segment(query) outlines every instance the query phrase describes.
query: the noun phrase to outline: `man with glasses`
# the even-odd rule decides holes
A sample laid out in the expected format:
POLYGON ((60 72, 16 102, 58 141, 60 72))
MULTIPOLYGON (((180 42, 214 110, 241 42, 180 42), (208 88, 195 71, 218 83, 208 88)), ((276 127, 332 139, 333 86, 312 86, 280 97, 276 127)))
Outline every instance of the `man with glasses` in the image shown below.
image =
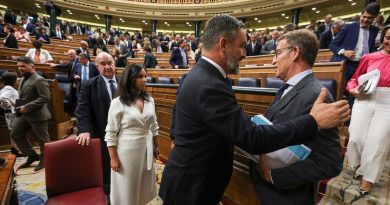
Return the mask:
POLYGON ((210 204, 218 204, 230 180, 233 167, 233 144, 251 153, 256 154, 269 152, 313 138, 317 135, 318 129, 333 127, 348 119, 349 109, 346 101, 342 101, 331 104, 322 103, 326 96, 326 91, 324 90, 310 113, 296 118, 288 122, 271 126, 255 126, 238 104, 233 91, 227 74, 237 73, 239 69, 239 63, 245 56, 245 49, 247 38, 242 22, 229 15, 217 15, 207 21, 202 38, 203 46, 202 56, 189 72, 180 89, 180 93, 176 99, 174 147, 164 169, 159 194, 165 204, 187 205, 210 204))
POLYGON ((79 94, 78 104, 76 110, 76 116, 78 131, 78 135, 76 139, 81 146, 88 146, 91 137, 94 138, 99 138, 101 143, 103 173, 103 186, 106 196, 109 197, 110 189, 110 159, 107 146, 104 140, 105 134, 105 129, 107 124, 108 112, 111 100, 115 97, 115 92, 117 87, 118 79, 115 75, 115 63, 111 55, 105 52, 101 52, 96 57, 95 62, 100 73, 101 74, 86 81, 82 81, 79 94))
MULTIPOLYGON (((338 130, 336 126, 329 129, 322 129, 317 133, 317 137, 312 140, 305 141, 302 143, 312 150, 308 158, 286 166, 272 169, 268 167, 268 163, 262 156, 259 164, 252 164, 251 171, 251 175, 254 187, 261 203, 269 205, 291 205, 295 204, 306 205, 312 205, 316 204, 317 189, 318 181, 331 178, 337 176, 342 169, 342 161, 338 130)), ((273 62, 276 67, 276 76, 286 83, 278 92, 277 96, 266 112, 265 117, 270 120, 273 124, 279 124, 309 114, 317 97, 321 91, 322 85, 313 74, 312 67, 315 61, 318 51, 318 41, 315 33, 302 29, 287 33, 280 37, 273 62)), ((333 102, 333 98, 328 94, 325 102, 333 102)))

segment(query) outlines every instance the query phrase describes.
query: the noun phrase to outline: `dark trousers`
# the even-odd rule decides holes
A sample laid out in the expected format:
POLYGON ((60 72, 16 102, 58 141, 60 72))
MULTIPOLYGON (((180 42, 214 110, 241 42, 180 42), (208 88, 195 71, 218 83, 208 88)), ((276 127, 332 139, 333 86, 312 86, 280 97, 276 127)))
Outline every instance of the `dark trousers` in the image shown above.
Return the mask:
POLYGON ((111 184, 110 185, 111 173, 110 158, 106 142, 105 143, 104 139, 100 139, 101 145, 102 159, 103 177, 103 187, 105 194, 109 196, 110 192, 110 188, 111 184))
MULTIPOLYGON (((346 83, 350 80, 356 71, 359 65, 359 62, 355 61, 353 61, 347 60, 345 64, 345 83, 344 88, 346 87, 346 83)), ((347 92, 345 92, 345 96, 346 96, 351 109, 352 109, 355 98, 355 97, 347 92)))
POLYGON ((15 122, 10 134, 12 138, 15 142, 23 154, 29 157, 33 157, 33 156, 37 155, 30 142, 26 136, 26 132, 30 129, 33 131, 34 135, 40 146, 41 154, 41 159, 43 162, 44 145, 46 142, 50 142, 50 139, 48 131, 48 122, 46 121, 31 122, 22 116, 18 116, 20 117, 16 117, 15 122))

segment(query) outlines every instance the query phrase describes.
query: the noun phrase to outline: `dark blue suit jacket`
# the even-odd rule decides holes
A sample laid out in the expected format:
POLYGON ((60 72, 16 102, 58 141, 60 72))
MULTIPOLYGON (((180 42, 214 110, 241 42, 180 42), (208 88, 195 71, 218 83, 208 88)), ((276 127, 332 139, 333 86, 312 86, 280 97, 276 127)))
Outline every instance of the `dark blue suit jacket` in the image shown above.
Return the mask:
MULTIPOLYGON (((331 60, 332 62, 345 60, 347 59, 343 56, 338 55, 338 53, 341 49, 350 50, 355 50, 359 35, 360 26, 360 22, 355 22, 350 24, 346 24, 337 35, 331 42, 329 46, 329 48, 334 54, 331 60)), ((369 51, 370 53, 375 51, 375 39, 379 31, 379 29, 375 26, 370 26, 369 29, 369 51)))
MULTIPOLYGON (((183 64, 183 60, 180 49, 178 48, 177 47, 174 51, 173 49, 169 62, 172 66, 174 68, 176 64, 177 66, 178 64, 179 68, 184 68, 183 64)), ((187 53, 185 50, 187 62, 187 67, 189 63, 187 53)))
POLYGON ((313 118, 308 115, 297 118, 293 121, 272 126, 255 126, 238 104, 231 86, 218 70, 210 63, 201 58, 188 74, 180 90, 176 103, 175 147, 172 151, 164 170, 159 193, 165 204, 208 205, 215 205, 219 202, 230 180, 233 166, 233 145, 236 145, 250 152, 258 154, 275 150, 290 144, 295 144, 315 136, 317 132, 317 126, 313 118))
MULTIPOLYGON (((91 63, 90 62, 88 67, 89 71, 89 78, 87 79, 90 79, 99 75, 101 75, 100 74, 95 64, 91 63)), ((82 71, 83 65, 81 63, 77 63, 74 68, 73 78, 74 80, 74 76, 77 75, 81 77, 82 79, 82 71)), ((80 89, 80 84, 82 80, 75 80, 75 82, 77 85, 77 93, 79 93, 80 89)))

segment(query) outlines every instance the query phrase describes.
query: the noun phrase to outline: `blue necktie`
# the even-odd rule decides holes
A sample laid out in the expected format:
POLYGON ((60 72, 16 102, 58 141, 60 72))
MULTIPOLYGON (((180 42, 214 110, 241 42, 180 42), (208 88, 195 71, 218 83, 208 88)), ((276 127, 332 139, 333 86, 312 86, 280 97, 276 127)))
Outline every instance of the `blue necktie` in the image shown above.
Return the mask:
POLYGON ((284 92, 290 85, 286 83, 281 87, 280 87, 275 96, 273 104, 279 101, 282 97, 284 92))
POLYGON ((369 53, 368 39, 368 35, 369 33, 367 29, 363 29, 363 45, 362 56, 368 53, 369 53))
POLYGON ((111 99, 113 99, 115 97, 116 89, 114 85, 114 80, 109 80, 111 93, 111 99))
POLYGON ((83 65, 83 73, 82 78, 83 82, 85 80, 87 80, 87 70, 85 65, 83 65))

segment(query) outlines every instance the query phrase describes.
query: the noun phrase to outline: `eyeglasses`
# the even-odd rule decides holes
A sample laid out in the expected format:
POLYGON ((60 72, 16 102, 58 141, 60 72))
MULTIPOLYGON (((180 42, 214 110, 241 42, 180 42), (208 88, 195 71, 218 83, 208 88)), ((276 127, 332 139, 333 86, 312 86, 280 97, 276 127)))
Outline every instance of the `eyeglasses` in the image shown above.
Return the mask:
POLYGON ((278 49, 275 50, 275 58, 279 57, 277 56, 280 55, 284 50, 288 49, 291 49, 292 48, 290 45, 289 47, 278 49))

